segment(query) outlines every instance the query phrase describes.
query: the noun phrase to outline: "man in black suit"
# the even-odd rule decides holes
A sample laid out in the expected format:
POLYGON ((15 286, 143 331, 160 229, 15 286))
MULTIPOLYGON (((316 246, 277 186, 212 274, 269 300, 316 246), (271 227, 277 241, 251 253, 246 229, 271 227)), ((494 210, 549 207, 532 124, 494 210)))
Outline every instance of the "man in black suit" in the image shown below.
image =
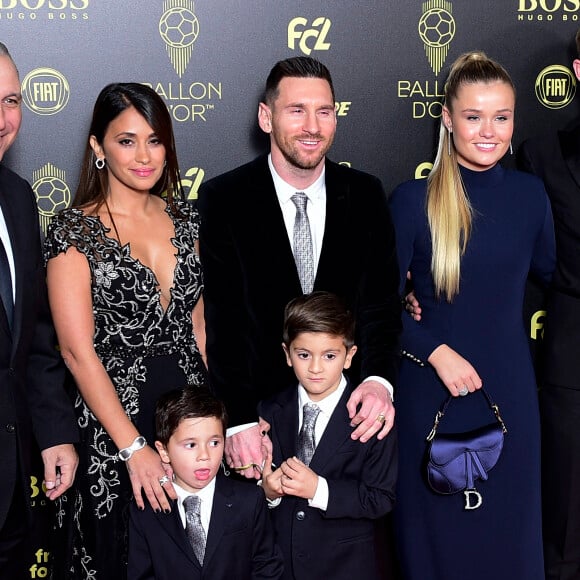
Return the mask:
MULTIPOLYGON (((14 579, 30 577, 26 557, 26 549, 32 449, 34 437, 41 448, 47 497, 54 501, 72 484, 77 464, 77 457, 73 444, 78 436, 71 404, 64 390, 64 369, 56 348, 56 342, 47 301, 36 204, 30 185, 0 163, 0 279, 1 296, 0 305, 0 462, 2 469, 0 480, 0 577, 14 579)), ((16 137, 21 123, 21 92, 17 69, 5 46, 0 42, 0 161, 16 137)))
MULTIPOLYGON (((542 423, 542 484, 545 567, 547 580, 580 580, 580 317, 580 123, 572 128, 525 141, 518 153, 519 167, 542 178, 551 201, 555 225, 557 248, 557 264, 548 300, 543 347, 540 404, 542 423)), ((572 62, 576 76, 580 81, 580 58, 572 62)), ((580 29, 575 37, 580 57, 580 29)))
POLYGON ((261 129, 270 136, 271 153, 203 184, 198 201, 201 215, 200 247, 205 279, 204 293, 210 385, 225 402, 233 425, 244 425, 236 434, 229 430, 225 453, 229 463, 247 477, 257 477, 265 457, 260 435, 267 427, 262 423, 255 423, 257 402, 280 391, 293 380, 280 348, 284 307, 293 297, 316 290, 330 291, 342 297, 356 317, 360 364, 348 374, 357 386, 348 404, 349 416, 357 427, 352 436, 364 442, 378 432, 382 439, 393 425, 394 409, 388 391, 394 383, 401 309, 397 286, 398 271, 393 230, 382 185, 376 177, 331 162, 326 157, 336 131, 335 97, 330 71, 318 61, 308 57, 295 57, 276 63, 267 80, 264 101, 259 104, 258 121, 261 129), (299 209, 293 197, 306 194, 307 229, 315 276, 312 284, 300 277, 294 254, 299 254, 295 240, 299 209))

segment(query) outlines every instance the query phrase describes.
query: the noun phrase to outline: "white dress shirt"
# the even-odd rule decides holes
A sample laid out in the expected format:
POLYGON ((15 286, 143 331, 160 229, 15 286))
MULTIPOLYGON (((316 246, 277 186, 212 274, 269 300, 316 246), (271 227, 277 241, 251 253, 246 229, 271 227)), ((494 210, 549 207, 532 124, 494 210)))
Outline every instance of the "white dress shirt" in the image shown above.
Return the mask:
POLYGON ((313 184, 304 189, 298 190, 283 180, 276 171, 269 154, 268 161, 278 200, 282 211, 290 245, 293 246, 293 232, 297 209, 291 197, 299 191, 304 192, 308 199, 306 210, 309 222, 313 247, 315 273, 318 267, 322 246, 325 225, 326 203, 325 170, 324 166, 320 176, 313 184))
MULTIPOLYGON (((303 406, 308 403, 316 405, 320 408, 320 412, 317 417, 314 430, 315 451, 325 431, 332 414, 345 390, 347 382, 343 374, 337 389, 333 392, 323 399, 317 402, 312 401, 304 388, 300 383, 298 386, 298 419, 299 417, 298 434, 302 426, 303 418, 303 406)), ((328 484, 325 478, 318 474, 317 488, 313 497, 308 499, 309 506, 320 509, 324 511, 328 508, 329 492, 328 484)), ((268 508, 276 508, 284 498, 282 497, 271 500, 267 498, 268 508)))
POLYGON ((177 495, 177 504, 179 513, 184 528, 185 530, 186 524, 185 509, 182 503, 187 496, 196 495, 200 498, 200 514, 201 522, 207 538, 209 530, 216 482, 215 477, 207 486, 195 493, 187 491, 176 483, 172 482, 177 495))
POLYGON ((15 303, 15 294, 16 288, 15 284, 16 280, 15 271, 14 257, 10 240, 6 224, 1 208, 0 209, 0 238, 4 246, 9 264, 11 273, 12 288, 13 296, 13 300, 15 303))

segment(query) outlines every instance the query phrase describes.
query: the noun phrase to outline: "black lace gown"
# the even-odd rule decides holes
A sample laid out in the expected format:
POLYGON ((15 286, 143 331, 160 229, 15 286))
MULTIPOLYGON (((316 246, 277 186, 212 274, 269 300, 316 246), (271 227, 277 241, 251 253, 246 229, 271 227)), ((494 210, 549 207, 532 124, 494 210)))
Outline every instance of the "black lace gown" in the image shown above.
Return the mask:
MULTIPOLYGON (((157 280, 153 272, 130 254, 130 244, 121 247, 97 217, 85 216, 79 209, 68 209, 53 218, 45 242, 45 260, 49 259, 73 247, 86 256, 91 271, 95 350, 111 379, 126 413, 152 446, 154 439, 154 405, 159 396, 170 389, 187 385, 201 385, 205 379, 205 369, 193 334, 191 313, 203 290, 201 265, 193 244, 198 239, 199 219, 197 210, 185 202, 178 202, 175 215, 168 205, 166 210, 174 222, 175 237, 171 240, 176 250, 176 262, 170 303, 164 311, 157 280)), ((53 547, 53 579, 120 580, 126 577, 126 528, 128 507, 132 499, 132 491, 126 465, 118 459, 116 446, 77 392, 75 406, 81 437, 79 452, 80 462, 74 487, 58 501, 53 547)))

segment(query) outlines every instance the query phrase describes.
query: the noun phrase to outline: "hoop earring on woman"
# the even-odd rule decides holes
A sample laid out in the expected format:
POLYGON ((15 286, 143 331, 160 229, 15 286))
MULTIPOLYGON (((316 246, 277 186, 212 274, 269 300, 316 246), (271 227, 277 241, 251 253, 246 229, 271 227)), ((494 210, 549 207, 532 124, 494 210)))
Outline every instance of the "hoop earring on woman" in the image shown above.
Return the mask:
POLYGON ((452 130, 450 129, 448 129, 448 155, 451 156, 451 142, 452 136, 451 138, 452 130))
POLYGON ((105 166, 105 158, 97 158, 95 161, 95 165, 98 170, 102 170, 105 166))

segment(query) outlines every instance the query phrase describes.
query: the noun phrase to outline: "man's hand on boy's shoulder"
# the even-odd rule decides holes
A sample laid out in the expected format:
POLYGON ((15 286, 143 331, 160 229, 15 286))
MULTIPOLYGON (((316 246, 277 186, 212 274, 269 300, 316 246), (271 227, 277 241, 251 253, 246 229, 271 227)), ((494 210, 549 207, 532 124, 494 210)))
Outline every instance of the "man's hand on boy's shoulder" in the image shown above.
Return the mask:
POLYGON ((352 393, 347 403, 347 407, 352 426, 356 428, 351 435, 352 440, 359 440, 364 443, 377 434, 378 439, 383 439, 389 432, 394 425, 395 409, 390 394, 386 387, 378 381, 368 380, 360 384, 352 393))
POLYGON ((311 499, 315 496, 318 484, 318 475, 295 456, 283 462, 280 468, 282 473, 281 480, 281 486, 284 494, 299 497, 306 499, 311 499))

